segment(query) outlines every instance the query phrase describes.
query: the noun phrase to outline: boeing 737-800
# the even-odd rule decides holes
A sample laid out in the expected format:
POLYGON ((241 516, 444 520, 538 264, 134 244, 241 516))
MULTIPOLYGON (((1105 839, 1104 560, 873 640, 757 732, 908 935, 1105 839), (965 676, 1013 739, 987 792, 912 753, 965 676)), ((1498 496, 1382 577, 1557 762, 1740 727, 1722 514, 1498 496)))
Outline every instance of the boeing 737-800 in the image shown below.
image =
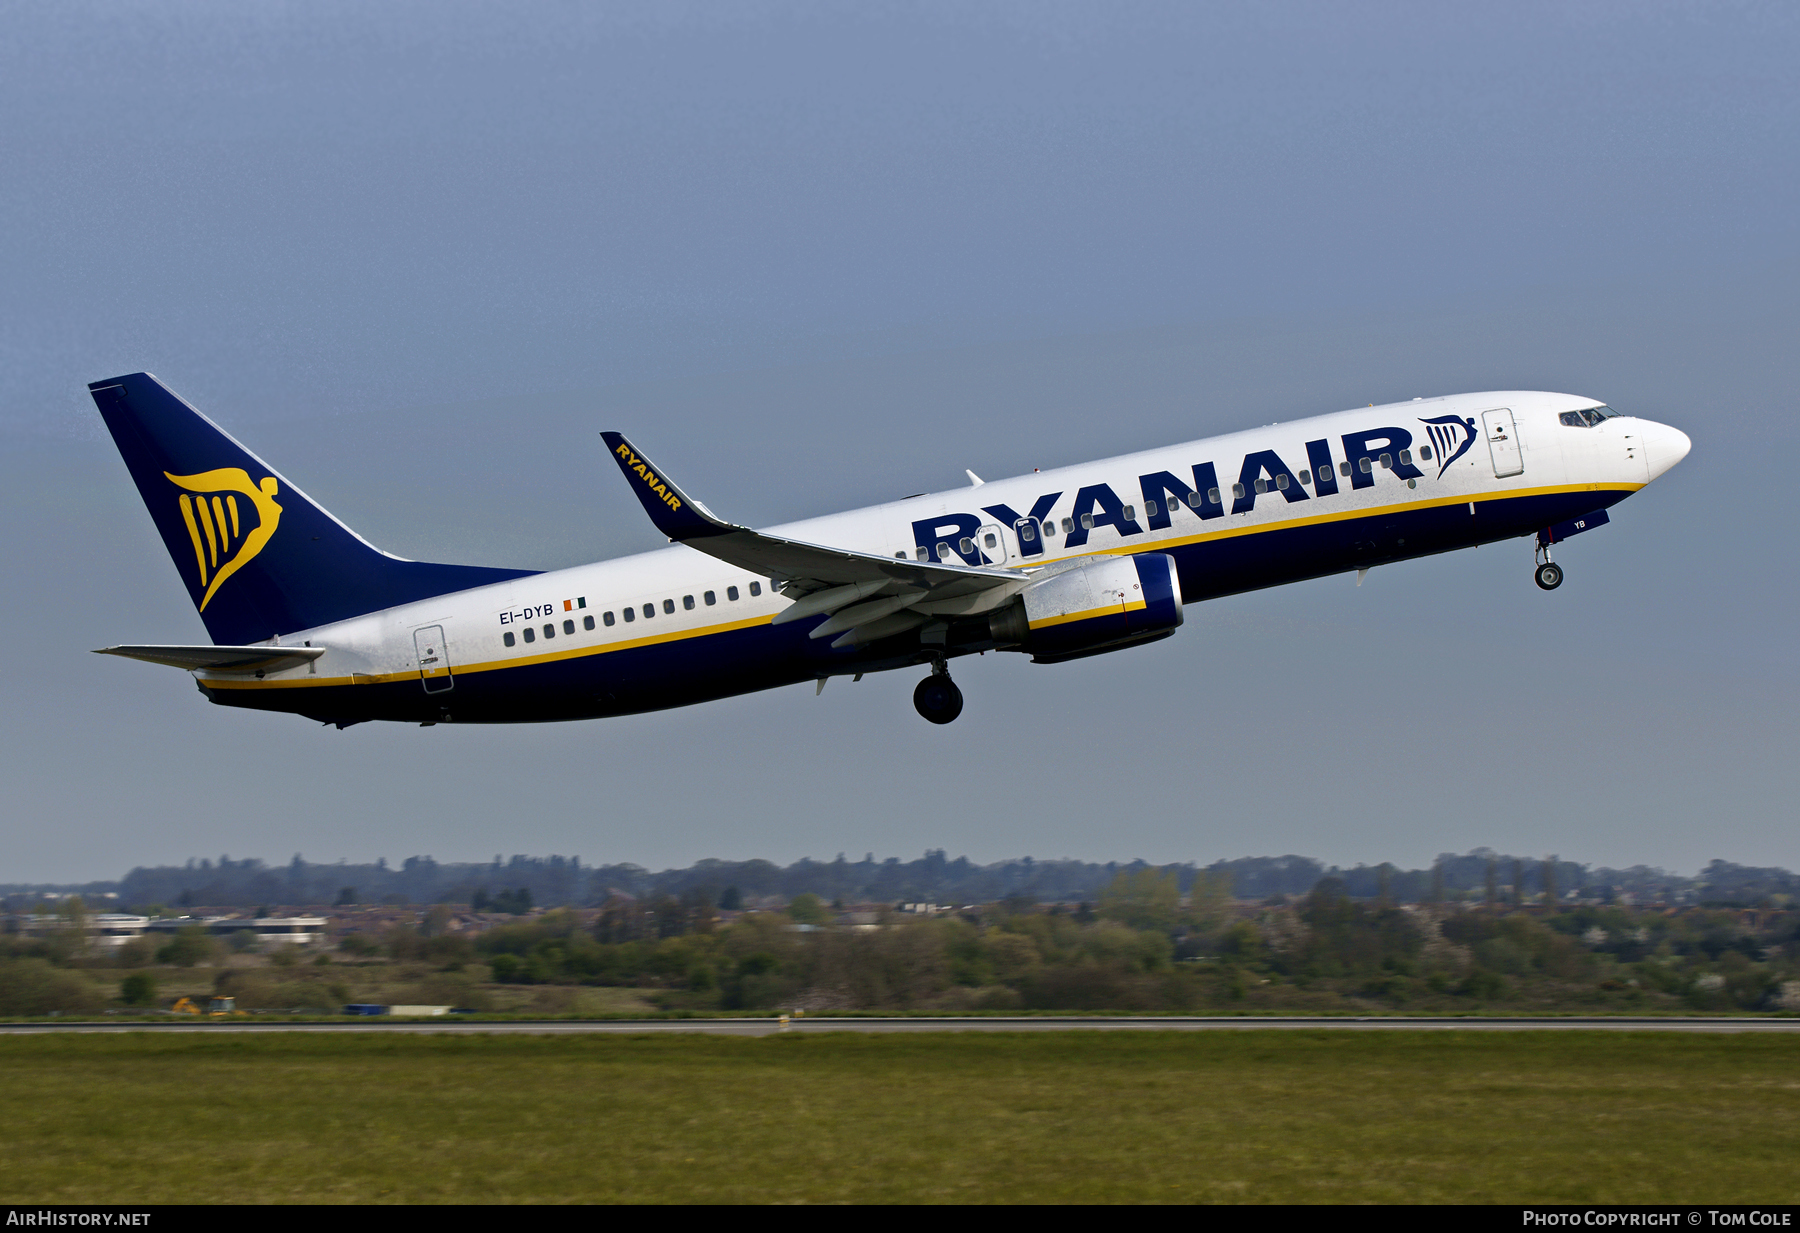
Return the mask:
POLYGON ((964 705, 947 665, 978 651, 1016 651, 1051 664, 1168 638, 1183 624, 1183 604, 1507 539, 1536 536, 1535 583, 1548 592, 1563 581, 1551 546, 1608 521, 1607 510, 1674 466, 1691 448, 1685 433, 1579 396, 1540 392, 1472 393, 1356 409, 1089 463, 936 493, 757 531, 718 518, 619 433, 600 434, 623 477, 671 548, 555 572, 424 563, 397 558, 374 548, 152 376, 143 372, 92 384, 89 388, 215 645, 116 645, 101 652, 187 669, 212 703, 298 714, 342 728, 371 719, 433 724, 575 720, 655 710, 836 676, 925 667, 914 705, 932 723, 952 722, 964 705))

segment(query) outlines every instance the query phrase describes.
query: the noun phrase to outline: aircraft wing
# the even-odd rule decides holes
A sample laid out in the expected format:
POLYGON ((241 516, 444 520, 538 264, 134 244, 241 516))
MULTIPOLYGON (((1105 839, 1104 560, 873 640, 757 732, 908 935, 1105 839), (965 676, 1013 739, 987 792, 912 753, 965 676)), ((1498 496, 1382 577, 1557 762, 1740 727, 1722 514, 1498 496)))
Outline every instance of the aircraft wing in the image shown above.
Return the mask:
POLYGON ((936 615, 971 615, 997 607, 1023 587, 1027 575, 1019 571, 905 559, 790 540, 724 521, 684 492, 618 432, 601 433, 627 481, 658 529, 668 538, 739 567, 782 581, 781 593, 798 601, 775 618, 776 624, 824 613, 837 613, 811 635, 848 630, 833 646, 869 641, 920 625, 936 615))
POLYGON ((274 671, 300 666, 323 655, 325 648, 258 646, 120 645, 99 649, 94 653, 114 655, 190 670, 208 669, 224 671, 274 671))

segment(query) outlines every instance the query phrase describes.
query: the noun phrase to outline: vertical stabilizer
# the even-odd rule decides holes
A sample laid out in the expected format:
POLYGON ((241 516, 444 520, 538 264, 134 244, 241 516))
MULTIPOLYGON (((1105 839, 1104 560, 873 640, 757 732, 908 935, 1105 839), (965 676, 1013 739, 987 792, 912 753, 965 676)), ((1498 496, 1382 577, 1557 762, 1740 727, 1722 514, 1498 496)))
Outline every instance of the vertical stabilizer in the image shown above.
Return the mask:
POLYGON ((91 383, 89 389, 214 642, 244 645, 428 597, 529 575, 531 571, 405 561, 374 548, 147 372, 91 383))

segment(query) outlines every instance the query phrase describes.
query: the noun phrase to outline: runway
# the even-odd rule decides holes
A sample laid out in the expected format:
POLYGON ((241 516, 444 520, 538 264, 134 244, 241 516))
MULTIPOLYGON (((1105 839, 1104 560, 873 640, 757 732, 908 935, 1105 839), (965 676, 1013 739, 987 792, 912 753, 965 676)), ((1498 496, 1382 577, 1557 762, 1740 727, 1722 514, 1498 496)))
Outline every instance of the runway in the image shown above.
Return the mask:
POLYGON ((89 1021, 62 1023, 0 1024, 0 1035, 156 1033, 279 1033, 524 1034, 547 1035, 598 1034, 648 1035, 669 1033, 750 1036, 836 1032, 889 1033, 956 1032, 1325 1030, 1344 1031, 1642 1031, 1698 1033, 1800 1033, 1800 1018, 1726 1017, 1553 1017, 1531 1018, 1473 1017, 1043 1016, 987 1017, 848 1017, 808 1016, 782 1021, 770 1017, 619 1020, 472 1021, 461 1019, 386 1020, 374 1017, 332 1022, 258 1022, 247 1020, 112 1023, 89 1021))

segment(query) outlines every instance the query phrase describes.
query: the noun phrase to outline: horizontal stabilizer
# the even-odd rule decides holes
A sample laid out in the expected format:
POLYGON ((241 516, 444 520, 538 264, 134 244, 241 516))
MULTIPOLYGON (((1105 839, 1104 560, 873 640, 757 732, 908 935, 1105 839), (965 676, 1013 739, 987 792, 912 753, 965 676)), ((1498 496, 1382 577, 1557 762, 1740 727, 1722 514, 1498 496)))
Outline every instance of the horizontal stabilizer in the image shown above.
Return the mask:
POLYGON ((190 670, 208 669, 222 671, 276 671, 303 665, 323 655, 325 648, 262 646, 119 645, 100 649, 95 652, 190 670))

